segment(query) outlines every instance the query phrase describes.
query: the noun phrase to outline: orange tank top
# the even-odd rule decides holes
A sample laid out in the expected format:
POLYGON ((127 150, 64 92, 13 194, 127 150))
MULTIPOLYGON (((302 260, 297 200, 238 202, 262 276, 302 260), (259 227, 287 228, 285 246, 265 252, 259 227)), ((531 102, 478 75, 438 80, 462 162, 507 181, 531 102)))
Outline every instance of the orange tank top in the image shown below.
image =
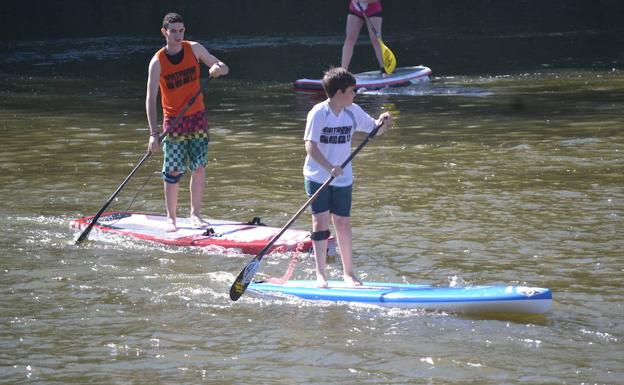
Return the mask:
MULTIPOLYGON (((182 49, 184 50, 182 62, 174 65, 167 56, 164 47, 157 52, 158 59, 161 67, 160 84, 161 97, 164 115, 169 117, 176 116, 184 109, 190 100, 200 89, 200 68, 199 63, 193 52, 190 42, 182 41, 182 49)), ((192 115, 205 109, 201 92, 194 103, 184 114, 184 116, 192 115)))

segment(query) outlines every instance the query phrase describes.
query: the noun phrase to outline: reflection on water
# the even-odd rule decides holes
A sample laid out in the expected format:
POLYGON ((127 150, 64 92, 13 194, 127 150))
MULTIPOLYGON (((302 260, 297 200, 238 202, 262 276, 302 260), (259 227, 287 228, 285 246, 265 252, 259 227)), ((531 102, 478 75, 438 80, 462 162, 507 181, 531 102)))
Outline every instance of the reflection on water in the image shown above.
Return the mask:
MULTIPOLYGON (((551 314, 536 318, 505 315, 463 316, 453 314, 246 296, 233 304, 226 293, 230 283, 251 256, 219 250, 167 247, 113 237, 75 248, 68 222, 79 215, 94 214, 145 152, 147 143, 142 74, 110 79, 80 75, 80 71, 51 76, 35 69, 29 76, 0 74, 2 143, 0 185, 4 203, 0 208, 2 262, 1 335, 2 346, 0 382, 143 382, 280 383, 291 377, 295 383, 420 383, 423 377, 431 382, 460 383, 472 378, 484 383, 541 383, 580 382, 617 383, 624 374, 621 350, 622 278, 623 153, 622 108, 624 78, 620 71, 552 70, 534 73, 451 76, 440 74, 428 85, 363 93, 356 101, 374 116, 387 109, 397 117, 394 129, 371 142, 354 160, 356 178, 353 213, 355 269, 365 280, 441 284, 523 283, 553 288, 555 307, 551 314)), ((289 80, 254 82, 235 76, 205 83, 211 131, 205 210, 208 216, 236 220, 260 216, 265 223, 281 227, 305 200, 301 172, 304 155, 302 137, 306 114, 319 96, 293 93, 289 80)), ((156 177, 162 159, 155 153, 114 202, 113 209, 131 210, 164 213, 161 181, 156 177)), ((267 257, 260 273, 281 276, 291 256, 284 254, 267 257)), ((311 279, 315 271, 311 256, 301 259, 294 278, 311 279)), ((179 215, 188 215, 188 190, 183 185, 179 215)), ((340 278, 341 268, 338 260, 329 266, 330 278, 340 278)), ((142 48, 129 52, 129 62, 141 62, 142 48)), ((294 226, 305 230, 311 225, 306 214, 294 226)))

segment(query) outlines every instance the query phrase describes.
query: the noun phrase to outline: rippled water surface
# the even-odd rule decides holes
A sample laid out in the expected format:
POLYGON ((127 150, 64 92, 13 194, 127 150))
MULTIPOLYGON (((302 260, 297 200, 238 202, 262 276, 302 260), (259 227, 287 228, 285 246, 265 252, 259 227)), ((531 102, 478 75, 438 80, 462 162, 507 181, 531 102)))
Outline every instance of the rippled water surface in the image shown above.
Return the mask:
MULTIPOLYGON (((522 284, 552 288, 555 308, 545 316, 474 315, 271 299, 248 295, 233 303, 226 294, 233 279, 252 256, 232 252, 168 247, 114 237, 95 239, 77 248, 69 220, 96 212, 144 154, 148 136, 143 108, 144 84, 143 51, 151 52, 151 42, 140 41, 138 49, 129 42, 111 53, 114 59, 128 56, 129 73, 81 52, 73 57, 59 46, 31 50, 45 56, 30 63, 27 43, 12 56, 0 76, 1 184, 0 237, 0 383, 87 383, 343 384, 500 383, 621 383, 624 376, 624 328, 622 324, 624 161, 624 77, 619 70, 548 69, 526 72, 453 75, 437 74, 428 85, 363 92, 356 101, 373 115, 390 110, 395 116, 395 128, 373 141, 356 157, 353 217, 355 270, 366 280, 437 284, 522 284), (27 72, 10 72, 9 66, 29 62, 27 72)), ((217 219, 248 220, 257 215, 266 223, 281 228, 305 201, 301 174, 304 152, 302 138, 306 112, 319 99, 291 91, 292 70, 276 80, 255 81, 237 73, 234 64, 231 77, 204 83, 212 131, 204 213, 217 219)), ((163 213, 162 185, 158 176, 160 153, 149 159, 110 208, 163 213)), ((291 255, 267 256, 260 275, 279 275, 285 270, 291 255)), ((313 259, 300 262, 294 278, 313 279, 313 259)), ((248 55, 255 45, 222 48, 221 57, 248 55)), ((179 215, 188 215, 188 198, 183 185, 179 215)), ((304 214, 293 227, 308 230, 311 220, 304 214)), ((341 278, 340 261, 329 266, 331 278, 341 278)), ((277 50, 291 47, 287 42, 275 42, 277 50)))

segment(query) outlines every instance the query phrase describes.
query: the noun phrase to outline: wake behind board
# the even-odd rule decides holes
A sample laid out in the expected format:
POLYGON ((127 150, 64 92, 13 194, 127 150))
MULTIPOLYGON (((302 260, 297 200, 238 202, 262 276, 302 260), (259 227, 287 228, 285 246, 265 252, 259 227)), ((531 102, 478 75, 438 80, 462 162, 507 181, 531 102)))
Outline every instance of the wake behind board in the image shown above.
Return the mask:
MULTIPOLYGON (((188 218, 177 218, 178 231, 174 232, 166 232, 167 218, 164 216, 139 213, 122 212, 108 212, 101 216, 92 231, 96 233, 112 233, 134 238, 175 246, 194 246, 201 247, 214 246, 239 249, 245 254, 258 254, 281 229, 260 224, 259 220, 248 223, 213 219, 207 219, 214 234, 202 228, 193 227, 188 218)), ((275 243, 270 251, 290 251, 307 252, 312 250, 312 242, 307 231, 292 229, 288 229, 275 243)), ((77 231, 84 229, 91 221, 93 216, 81 218, 71 221, 70 226, 77 231)), ((331 237, 329 247, 330 253, 335 251, 335 239, 331 237)))
MULTIPOLYGON (((432 72, 430 68, 423 66, 413 66, 411 67, 404 67, 396 68, 392 74, 383 77, 379 70, 359 73, 355 74, 356 82, 355 89, 365 88, 368 89, 377 89, 387 87, 394 87, 427 82, 432 72)), ((313 92, 323 91, 322 83, 320 79, 299 79, 294 82, 294 87, 296 91, 313 92)))
POLYGON ((545 313, 552 307, 552 294, 550 289, 533 287, 497 285, 493 286, 439 287, 423 285, 371 282, 366 282, 361 286, 349 286, 343 281, 329 281, 329 288, 316 288, 316 281, 291 280, 282 285, 263 282, 252 282, 247 289, 261 295, 278 297, 293 296, 312 301, 336 301, 361 303, 406 308, 417 308, 441 310, 462 313, 521 313, 538 314, 545 313))

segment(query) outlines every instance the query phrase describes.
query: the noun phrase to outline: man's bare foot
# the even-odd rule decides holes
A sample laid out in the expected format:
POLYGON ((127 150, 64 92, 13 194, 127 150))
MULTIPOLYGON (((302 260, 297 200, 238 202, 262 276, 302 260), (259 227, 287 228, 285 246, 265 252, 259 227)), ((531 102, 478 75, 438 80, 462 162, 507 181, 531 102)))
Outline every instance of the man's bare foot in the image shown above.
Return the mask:
POLYGON ((196 215, 192 215, 194 216, 191 216, 191 223, 193 227, 200 228, 207 228, 211 225, 209 223, 200 217, 196 215))
POLYGON ((328 286, 328 284, 326 279, 324 276, 317 274, 317 287, 320 288, 327 288, 328 286))
POLYGON ((361 286, 362 284, 362 282, 360 281, 352 275, 349 275, 345 274, 344 277, 344 281, 348 284, 352 286, 361 286))
POLYGON ((176 232, 177 230, 176 222, 175 219, 171 218, 167 218, 167 223, 165 228, 166 232, 176 232))

